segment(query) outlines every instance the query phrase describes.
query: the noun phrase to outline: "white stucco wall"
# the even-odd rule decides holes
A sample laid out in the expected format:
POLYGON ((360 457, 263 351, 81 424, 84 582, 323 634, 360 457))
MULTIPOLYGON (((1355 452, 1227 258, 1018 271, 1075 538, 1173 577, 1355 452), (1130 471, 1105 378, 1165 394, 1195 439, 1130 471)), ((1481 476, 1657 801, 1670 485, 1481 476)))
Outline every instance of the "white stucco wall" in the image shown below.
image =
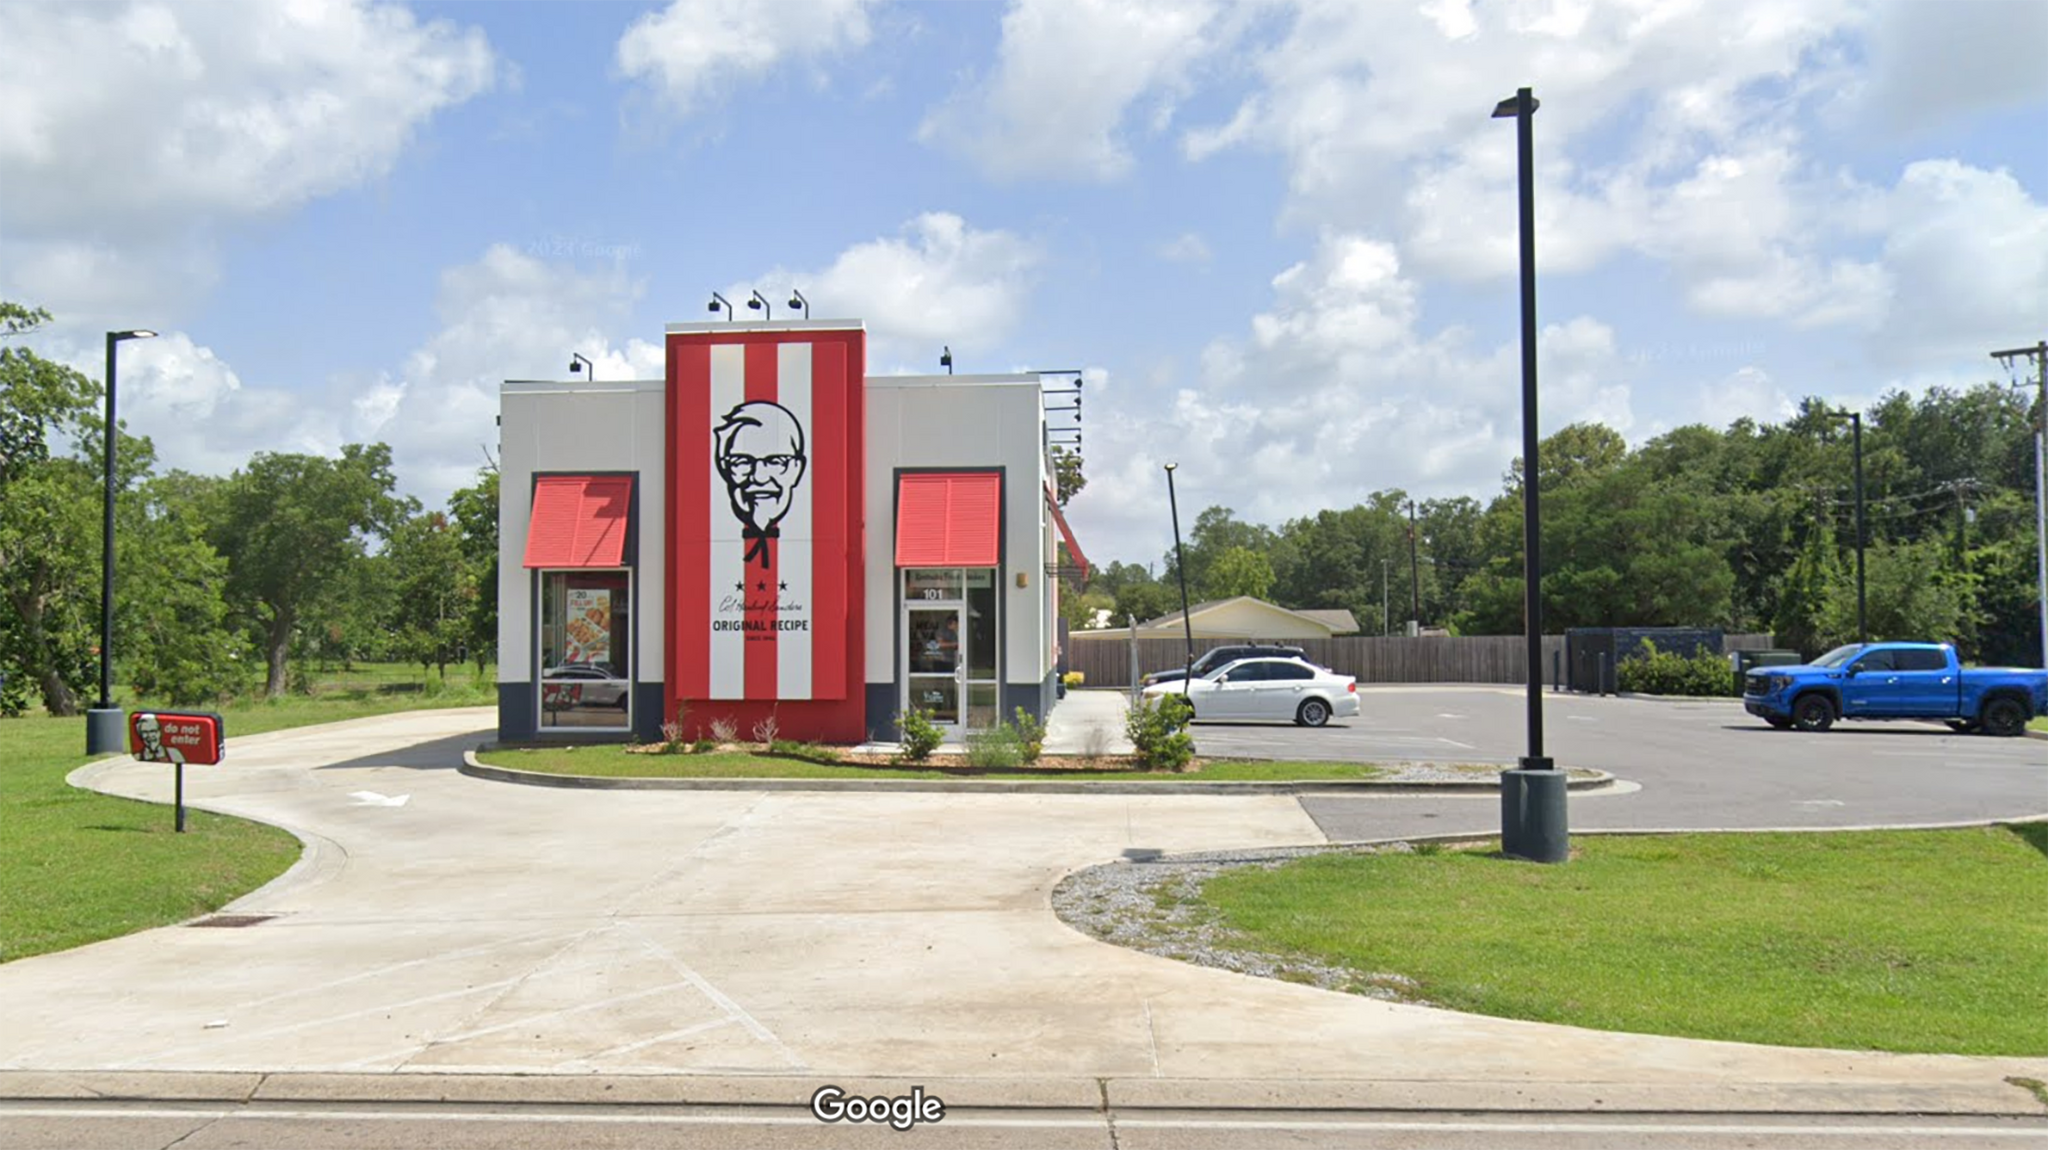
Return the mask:
POLYGON ((499 608, 499 681, 528 683, 532 676, 533 573, 522 566, 531 507, 531 480, 534 473, 636 472, 637 548, 634 637, 637 680, 656 683, 663 678, 665 547, 665 382, 655 381, 580 383, 509 381, 501 387, 500 460, 501 478, 499 608))
POLYGON ((1048 515, 1044 503, 1043 411, 1037 375, 869 376, 866 382, 866 643, 865 678, 869 683, 894 682, 897 619, 895 549, 895 476, 898 468, 1004 469, 1002 604, 1006 643, 1002 676, 1012 685, 1042 681, 1052 668, 1047 656, 1047 596, 1044 588, 1048 515), (1026 575, 1026 586, 1016 585, 1019 573, 1026 575))

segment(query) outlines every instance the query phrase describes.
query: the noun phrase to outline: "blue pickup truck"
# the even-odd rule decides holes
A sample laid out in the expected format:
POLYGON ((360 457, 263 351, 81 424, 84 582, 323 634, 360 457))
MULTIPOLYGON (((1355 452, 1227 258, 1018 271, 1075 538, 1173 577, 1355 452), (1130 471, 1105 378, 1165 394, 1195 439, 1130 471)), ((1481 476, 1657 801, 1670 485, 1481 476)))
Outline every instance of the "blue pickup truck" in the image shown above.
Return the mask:
POLYGON ((1776 728, 1823 732, 1839 719, 1941 719, 1956 731, 1977 731, 1998 736, 2022 735, 2033 716, 2048 714, 2048 670, 1961 667, 1953 647, 1945 644, 1890 642, 1841 646, 1805 665, 1764 667, 1749 671, 1745 677, 1744 708, 1776 728))

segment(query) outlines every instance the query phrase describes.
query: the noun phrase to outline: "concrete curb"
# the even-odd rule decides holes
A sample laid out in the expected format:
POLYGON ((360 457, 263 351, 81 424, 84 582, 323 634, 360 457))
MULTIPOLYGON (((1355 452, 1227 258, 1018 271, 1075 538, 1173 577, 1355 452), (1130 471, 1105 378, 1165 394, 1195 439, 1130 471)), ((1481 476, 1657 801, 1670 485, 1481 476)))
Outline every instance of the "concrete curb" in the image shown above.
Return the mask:
POLYGON ((1150 1078, 949 1078, 945 1077, 678 1075, 355 1074, 198 1072, 0 1071, 0 1102, 211 1102, 253 1106, 313 1103, 329 1105, 643 1106, 807 1107, 812 1094, 827 1083, 862 1096, 901 1096, 917 1086, 952 1109, 1185 1110, 1408 1112, 1919 1115, 2040 1118, 2045 1108, 2028 1090, 2009 1083, 1988 1065, 1981 1080, 1937 1086, 1906 1080, 1832 1084, 1792 1082, 1733 1083, 1570 1080, 1229 1080, 1150 1078))
MULTIPOLYGON (((712 779, 579 776, 524 771, 482 764, 473 750, 465 751, 460 774, 490 781, 524 785, 578 789, 640 790, 778 791, 989 794, 1113 794, 1314 795, 1351 794, 1418 795, 1452 793, 1498 794, 1498 781, 1405 782, 1369 780, 1334 780, 1287 782, 1153 782, 1119 781, 1089 782, 986 780, 716 778, 712 779)), ((1615 776, 1599 771, 1594 777, 1568 779, 1567 788, 1575 792, 1597 791, 1615 785, 1615 776)))

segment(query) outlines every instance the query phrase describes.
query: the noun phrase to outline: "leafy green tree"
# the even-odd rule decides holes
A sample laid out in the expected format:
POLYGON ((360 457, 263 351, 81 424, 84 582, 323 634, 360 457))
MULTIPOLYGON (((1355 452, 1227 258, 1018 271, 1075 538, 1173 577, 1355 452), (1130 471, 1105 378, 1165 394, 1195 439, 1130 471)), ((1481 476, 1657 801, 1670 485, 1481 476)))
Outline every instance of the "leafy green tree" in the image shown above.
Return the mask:
POLYGON ((222 486, 209 536, 216 549, 230 558, 228 589, 230 604, 252 624, 266 661, 265 692, 272 697, 282 696, 288 687, 288 661, 300 620, 336 584, 349 564, 363 557, 366 538, 387 533, 412 508, 395 496, 387 445, 346 445, 339 460, 300 454, 259 453, 222 486))
POLYGON ((1054 445, 1048 450, 1053 472, 1057 503, 1060 508, 1065 509, 1071 499, 1085 488, 1087 481, 1083 468, 1082 456, 1078 452, 1054 445))
POLYGON ((424 667, 431 665, 445 678, 446 667, 468 628, 463 609, 463 592, 470 576, 463 559, 460 537, 441 512, 422 512, 402 521, 391 532, 384 553, 390 568, 392 594, 388 624, 404 657, 424 667))
POLYGON ((185 707, 214 703, 245 690, 252 680, 256 653, 232 622, 222 592, 227 580, 228 563, 206 542, 203 503, 205 482, 177 473, 145 483, 120 505, 121 519, 117 536, 117 569, 124 574, 117 597, 117 656, 123 677, 141 699, 185 707))
MULTIPOLYGON (((1869 640, 1959 641, 1974 607, 1970 588, 1942 563, 1939 543, 1880 544, 1866 550, 1866 591, 1869 640)), ((1826 647, 1857 640, 1857 594, 1852 569, 1830 587, 1818 621, 1820 645, 1826 647)))
POLYGON ((1274 577, 1271 563, 1264 554, 1241 546, 1234 546, 1226 549, 1211 562, 1206 574, 1201 593, 1203 600, 1247 596, 1264 599, 1270 595, 1274 577))
MULTIPOLYGON (((85 441, 102 428, 95 409, 103 393, 98 382, 69 367, 42 358, 25 348, 0 347, 0 604, 0 670, 7 671, 7 684, 0 696, 0 711, 19 714, 33 693, 53 716, 77 714, 79 697, 97 677, 102 474, 80 459, 51 456, 51 442, 85 441)), ((51 318, 46 310, 0 301, 0 339, 30 334, 51 318)))
POLYGON ((32 691, 51 716, 78 715, 80 696, 90 693, 98 673, 102 477, 79 460, 56 457, 27 468, 8 482, 0 506, 0 594, 6 609, 0 612, 0 665, 10 669, 6 696, 0 702, 8 713, 20 713, 32 691))
POLYGON ((1832 590, 1842 581, 1844 575, 1837 540, 1830 526, 1823 519, 1812 531, 1790 569, 1784 574, 1776 612, 1772 620, 1772 629, 1777 645, 1815 656, 1835 645, 1823 637, 1822 614, 1832 590))
MULTIPOLYGON (((1271 553, 1276 536, 1270 528, 1237 520, 1232 510, 1221 506, 1211 506, 1199 514, 1183 545, 1187 567, 1187 582, 1190 596, 1201 596, 1209 585, 1209 568, 1225 553, 1235 547, 1263 554, 1271 553)), ((1161 581, 1178 587, 1176 556, 1170 551, 1166 556, 1161 581)))
POLYGON ((480 675, 495 652, 498 630, 499 528, 499 473, 494 466, 481 469, 476 484, 456 490, 450 498, 449 511, 459 530, 458 538, 466 574, 463 608, 462 643, 466 645, 480 675))

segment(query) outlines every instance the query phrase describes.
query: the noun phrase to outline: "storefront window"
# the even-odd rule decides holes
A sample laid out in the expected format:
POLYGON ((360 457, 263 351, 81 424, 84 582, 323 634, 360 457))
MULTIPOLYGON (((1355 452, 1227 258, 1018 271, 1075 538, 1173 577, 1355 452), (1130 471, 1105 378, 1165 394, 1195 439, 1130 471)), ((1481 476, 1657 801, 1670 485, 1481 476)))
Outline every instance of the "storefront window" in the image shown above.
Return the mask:
POLYGON ((967 628, 969 639, 967 647, 967 677, 972 680, 995 680, 997 676, 998 631, 995 571, 991 569, 970 569, 965 572, 967 628))
POLYGON ((626 729, 630 726, 632 660, 629 573, 622 571, 542 571, 540 605, 541 727, 626 729))

